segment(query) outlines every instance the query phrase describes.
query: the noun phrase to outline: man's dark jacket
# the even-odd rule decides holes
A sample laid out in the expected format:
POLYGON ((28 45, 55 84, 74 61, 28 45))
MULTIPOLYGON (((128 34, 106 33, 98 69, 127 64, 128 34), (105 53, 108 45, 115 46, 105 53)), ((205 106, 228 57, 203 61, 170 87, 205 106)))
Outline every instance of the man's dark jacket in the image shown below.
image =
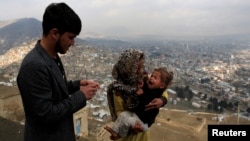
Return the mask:
MULTIPOLYGON (((84 107, 86 104, 86 99, 83 93, 79 91, 80 85, 80 81, 67 81, 64 72, 60 70, 55 61, 54 61, 40 44, 39 40, 36 45, 27 55, 24 59, 21 65, 17 78, 17 82, 21 95, 25 113, 26 118, 25 121, 25 126, 24 141, 75 141, 74 125, 73 120, 73 113, 84 107)), ((60 62, 61 62, 59 56, 57 56, 60 62)))

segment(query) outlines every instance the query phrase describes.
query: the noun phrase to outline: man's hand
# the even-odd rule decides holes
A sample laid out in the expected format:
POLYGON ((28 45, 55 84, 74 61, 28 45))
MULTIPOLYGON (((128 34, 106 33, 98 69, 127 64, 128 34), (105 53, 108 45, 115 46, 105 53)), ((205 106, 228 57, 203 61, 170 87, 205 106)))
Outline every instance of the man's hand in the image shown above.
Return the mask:
POLYGON ((81 80, 80 83, 80 91, 82 91, 86 98, 88 100, 92 99, 94 95, 95 95, 97 90, 100 88, 100 84, 96 82, 89 80, 81 80))
POLYGON ((156 98, 152 100, 149 104, 145 106, 145 111, 146 111, 156 108, 160 108, 163 104, 163 103, 162 99, 158 98, 156 98))
POLYGON ((97 86, 95 87, 100 87, 100 84, 97 82, 90 80, 81 80, 80 82, 80 86, 85 86, 89 84, 92 84, 97 86))

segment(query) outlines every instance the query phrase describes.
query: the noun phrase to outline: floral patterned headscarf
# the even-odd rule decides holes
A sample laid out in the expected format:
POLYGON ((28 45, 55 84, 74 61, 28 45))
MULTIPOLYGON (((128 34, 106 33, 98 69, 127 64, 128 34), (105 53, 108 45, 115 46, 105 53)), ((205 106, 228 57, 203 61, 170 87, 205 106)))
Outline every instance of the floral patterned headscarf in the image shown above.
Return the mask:
POLYGON ((138 73, 138 66, 140 59, 144 60, 145 58, 144 53, 138 50, 134 49, 129 49, 122 52, 118 60, 114 66, 112 72, 112 76, 115 81, 114 81, 109 85, 107 93, 107 97, 112 118, 113 122, 115 120, 117 116, 115 113, 113 97, 113 91, 119 91, 122 93, 122 97, 126 105, 129 109, 131 109, 135 108, 138 103, 136 103, 136 101, 137 97, 135 93, 137 89, 138 83, 140 81, 143 79, 143 74, 138 73))
POLYGON ((142 76, 141 74, 138 74, 138 64, 141 59, 144 60, 145 58, 143 52, 140 51, 135 49, 128 49, 121 53, 121 54, 117 62, 114 66, 112 71, 112 75, 114 79, 120 83, 127 85, 134 86, 138 87, 137 86, 138 80, 139 80, 143 77, 142 76))

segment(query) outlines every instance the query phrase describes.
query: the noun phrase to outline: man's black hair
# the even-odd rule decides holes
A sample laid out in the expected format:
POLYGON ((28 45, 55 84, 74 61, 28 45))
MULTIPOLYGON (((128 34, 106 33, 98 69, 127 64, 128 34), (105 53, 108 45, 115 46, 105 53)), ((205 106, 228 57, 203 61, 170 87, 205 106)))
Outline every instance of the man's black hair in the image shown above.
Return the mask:
POLYGON ((47 35, 51 29, 56 28, 57 28, 60 34, 62 34, 65 32, 69 32, 79 35, 79 34, 81 30, 81 21, 79 17, 67 4, 63 3, 51 3, 45 10, 43 17, 42 25, 43 27, 43 35, 47 35))

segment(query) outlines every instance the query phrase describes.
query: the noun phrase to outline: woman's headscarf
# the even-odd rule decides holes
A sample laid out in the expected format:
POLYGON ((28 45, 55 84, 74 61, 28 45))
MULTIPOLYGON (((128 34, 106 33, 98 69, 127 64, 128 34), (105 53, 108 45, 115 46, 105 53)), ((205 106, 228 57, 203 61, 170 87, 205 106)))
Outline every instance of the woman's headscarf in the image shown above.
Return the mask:
POLYGON ((138 66, 139 62, 142 58, 143 61, 145 59, 144 54, 144 53, 138 50, 134 49, 128 49, 121 53, 121 54, 118 60, 114 66, 112 71, 112 75, 114 79, 120 83, 127 85, 134 86, 136 85, 137 88, 138 79, 139 81, 142 77, 142 75, 140 74, 138 74, 138 66))
POLYGON ((117 117, 115 113, 113 97, 113 91, 120 91, 126 105, 129 109, 133 109, 138 104, 135 101, 137 97, 135 93, 137 89, 138 83, 140 81, 143 79, 143 75, 140 73, 138 73, 138 66, 140 59, 144 60, 145 58, 144 53, 138 50, 134 49, 131 48, 122 52, 118 60, 114 66, 112 72, 112 76, 115 81, 114 81, 109 85, 107 93, 107 97, 111 115, 114 122, 117 117))

